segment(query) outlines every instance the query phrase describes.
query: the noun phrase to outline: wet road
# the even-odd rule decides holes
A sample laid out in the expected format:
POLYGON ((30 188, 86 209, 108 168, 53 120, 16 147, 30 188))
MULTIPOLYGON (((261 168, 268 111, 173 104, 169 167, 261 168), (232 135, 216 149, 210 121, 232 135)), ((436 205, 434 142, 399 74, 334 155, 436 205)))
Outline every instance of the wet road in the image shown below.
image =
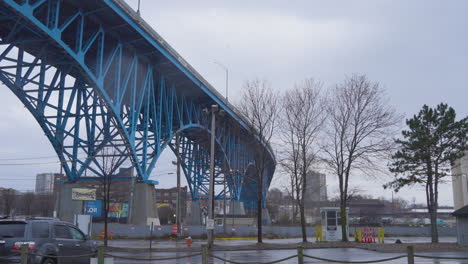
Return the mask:
MULTIPOLYGON (((138 248, 149 248, 149 240, 110 240, 109 245, 113 247, 138 248)), ((172 240, 156 240, 152 242, 152 248, 185 248, 187 243, 183 240, 176 241, 172 240)), ((236 246, 247 245, 256 243, 256 239, 216 239, 215 244, 222 246, 236 246)), ((385 237, 385 243, 395 243, 396 239, 400 239, 404 244, 411 243, 427 243, 431 242, 430 237, 385 237)), ((301 243, 302 239, 300 238, 290 238, 286 239, 266 239, 262 240, 266 243, 279 244, 301 243)), ((440 237, 440 242, 456 243, 456 237, 440 237)), ((206 240, 194 240, 192 246, 193 247, 199 247, 203 244, 206 244, 206 240)), ((309 238, 309 242, 315 242, 315 238, 309 238)))
MULTIPOLYGON (((326 258, 344 261, 367 261, 393 257, 403 255, 398 253, 380 253, 368 250, 349 248, 335 248, 331 249, 308 249, 304 250, 304 254, 322 258, 326 258)), ((230 260, 245 263, 257 263, 275 261, 296 254, 296 250, 253 250, 251 251, 215 251, 214 255, 230 260)), ((201 263, 201 256, 197 256, 178 260, 156 261, 133 261, 119 259, 115 259, 115 264, 140 263, 170 263, 189 264, 201 263)), ((454 264, 468 264, 468 260, 436 260, 416 258, 416 263, 425 264, 445 263, 454 264)), ((443 253, 425 253, 421 255, 433 256, 468 257, 468 252, 447 252, 443 253)), ((152 258, 161 258, 190 255, 194 253, 158 253, 152 253, 152 258)), ((114 255, 129 256, 142 259, 149 259, 149 253, 134 254, 124 253, 121 254, 114 253, 114 255)), ((401 259, 383 262, 389 264, 399 264, 407 263, 406 257, 401 259)), ((306 258, 304 263, 337 263, 335 262, 326 262, 306 258)), ((297 258, 294 258, 280 263, 297 263, 297 258)), ((227 263, 220 260, 212 259, 209 263, 227 263)))
MULTIPOLYGON (((137 248, 149 248, 149 240, 110 240, 108 245, 114 247, 137 248)), ((153 248, 186 248, 187 246, 185 240, 155 240, 151 242, 153 248)), ((225 246, 240 246, 252 244, 256 244, 256 239, 216 239, 215 242, 216 245, 225 246)), ((291 238, 289 239, 263 239, 263 243, 281 244, 298 243, 302 241, 300 238, 291 238)), ((205 240, 193 240, 192 247, 201 247, 202 244, 206 244, 208 242, 205 240)), ((315 239, 309 241, 311 242, 315 242, 315 239)))

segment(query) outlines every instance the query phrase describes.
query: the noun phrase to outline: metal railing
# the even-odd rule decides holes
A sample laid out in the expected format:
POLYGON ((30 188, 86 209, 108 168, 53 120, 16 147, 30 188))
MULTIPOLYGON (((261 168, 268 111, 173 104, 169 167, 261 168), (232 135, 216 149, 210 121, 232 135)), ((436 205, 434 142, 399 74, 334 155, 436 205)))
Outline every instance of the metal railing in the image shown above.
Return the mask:
POLYGON ((19 255, 21 260, 20 264, 28 264, 28 255, 39 256, 54 259, 68 258, 97 257, 97 264, 104 264, 105 258, 108 257, 116 259, 139 261, 150 261, 148 262, 174 260, 201 256, 202 260, 202 264, 208 264, 210 258, 219 260, 225 263, 240 264, 271 264, 283 262, 297 257, 297 264, 304 264, 304 259, 309 259, 318 260, 324 262, 351 264, 374 263, 381 263, 406 258, 408 264, 415 264, 415 258, 433 259, 440 260, 468 260, 468 257, 429 256, 425 255, 414 254, 414 246, 408 246, 406 254, 396 256, 388 258, 362 261, 350 261, 331 259, 313 256, 303 253, 303 247, 299 246, 297 249, 297 254, 282 258, 277 260, 265 262, 240 262, 227 259, 211 254, 207 245, 202 245, 201 252, 187 255, 161 258, 153 258, 151 257, 146 259, 115 255, 106 253, 104 246, 99 246, 97 252, 92 254, 69 256, 59 256, 43 255, 29 252, 28 245, 22 245, 20 253, 6 257, 0 257, 0 259, 5 259, 19 255))

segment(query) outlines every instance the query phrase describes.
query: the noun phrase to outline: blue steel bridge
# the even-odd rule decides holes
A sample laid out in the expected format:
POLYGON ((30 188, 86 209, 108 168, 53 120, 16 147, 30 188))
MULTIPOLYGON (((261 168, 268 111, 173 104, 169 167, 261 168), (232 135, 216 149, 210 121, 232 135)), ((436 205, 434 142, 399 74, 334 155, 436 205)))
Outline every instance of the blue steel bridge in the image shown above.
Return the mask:
POLYGON ((193 200, 204 199, 208 194, 210 169, 210 133, 216 134, 215 181, 215 199, 224 199, 223 186, 225 177, 227 184, 226 198, 231 200, 245 202, 246 207, 256 207, 257 182, 254 167, 255 157, 262 149, 268 152, 268 166, 263 176, 264 197, 272 178, 276 163, 271 149, 251 128, 248 122, 174 50, 122 0, 0 0, 0 79, 18 98, 36 119, 62 162, 62 166, 70 182, 92 180, 109 175, 119 180, 132 180, 127 176, 130 169, 140 182, 153 183, 149 178, 163 150, 169 146, 176 154, 178 150, 193 200), (216 104, 226 113, 217 117, 216 131, 211 131, 211 117, 202 110, 216 104), (175 139, 179 135, 178 148, 175 139))

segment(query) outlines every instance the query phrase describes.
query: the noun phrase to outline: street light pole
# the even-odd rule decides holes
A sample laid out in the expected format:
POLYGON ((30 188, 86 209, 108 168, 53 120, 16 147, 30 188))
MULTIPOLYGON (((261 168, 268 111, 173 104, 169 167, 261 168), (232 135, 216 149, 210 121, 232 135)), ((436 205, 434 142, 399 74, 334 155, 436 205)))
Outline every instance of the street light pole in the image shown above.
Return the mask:
POLYGON ((216 118, 216 114, 218 110, 218 105, 211 105, 211 118, 212 116, 211 125, 211 138, 210 161, 210 173, 209 196, 209 207, 207 227, 209 226, 209 229, 207 229, 208 235, 207 233, 208 239, 208 247, 211 248, 213 244, 214 236, 214 179, 215 175, 214 174, 215 150, 216 118))
POLYGON ((222 64, 216 61, 213 62, 225 70, 225 87, 226 91, 225 98, 226 96, 226 101, 228 101, 228 87, 229 73, 228 68, 222 64))
POLYGON ((180 187, 181 183, 180 174, 180 167, 181 165, 179 148, 180 142, 180 138, 179 133, 176 133, 176 146, 177 166, 177 172, 176 170, 177 176, 177 193, 176 214, 176 220, 178 237, 178 239, 181 234, 181 200, 180 202, 181 196, 181 191, 180 187))
POLYGON ((222 233, 226 234, 226 176, 227 176, 225 171, 224 175, 223 192, 224 197, 223 198, 223 230, 224 232, 222 233))

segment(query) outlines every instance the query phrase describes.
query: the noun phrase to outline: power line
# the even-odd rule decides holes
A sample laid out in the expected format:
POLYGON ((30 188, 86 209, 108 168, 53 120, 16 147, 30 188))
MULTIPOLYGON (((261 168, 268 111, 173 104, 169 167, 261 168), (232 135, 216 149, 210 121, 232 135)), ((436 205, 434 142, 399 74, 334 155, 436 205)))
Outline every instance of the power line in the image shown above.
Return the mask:
MULTIPOLYGON (((0 166, 25 166, 40 165, 51 164, 55 164, 62 163, 59 161, 53 161, 51 162, 45 162, 27 163, 0 163, 0 166)), ((69 161, 63 161, 66 162, 71 162, 71 160, 69 161)))
POLYGON ((0 163, 0 166, 26 166, 37 165, 54 164, 65 163, 79 161, 83 159, 87 160, 90 159, 100 157, 105 157, 105 155, 102 155, 98 154, 93 156, 88 156, 80 158, 64 160, 63 161, 59 160, 58 161, 42 162, 23 163, 0 163))
POLYGON ((27 179, 23 178, 17 179, 6 179, 0 178, 0 180, 7 180, 11 181, 22 180, 28 180, 26 181, 37 180, 35 178, 27 179))
POLYGON ((0 161, 7 161, 24 160, 33 160, 44 159, 59 158, 56 155, 55 156, 39 157, 22 158, 1 158, 0 161))

